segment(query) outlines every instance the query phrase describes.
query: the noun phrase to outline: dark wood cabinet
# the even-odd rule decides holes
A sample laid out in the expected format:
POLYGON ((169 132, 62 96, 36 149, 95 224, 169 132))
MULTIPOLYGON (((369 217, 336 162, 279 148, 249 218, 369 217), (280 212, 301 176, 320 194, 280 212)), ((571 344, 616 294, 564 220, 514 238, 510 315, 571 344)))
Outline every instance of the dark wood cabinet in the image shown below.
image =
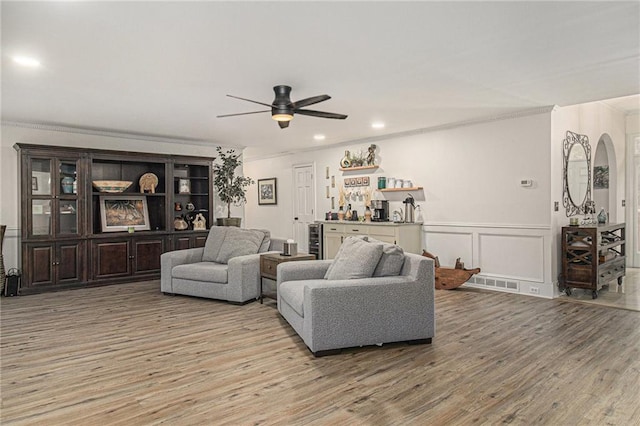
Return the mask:
POLYGON ((19 157, 21 190, 22 286, 19 294, 26 294, 71 287, 108 284, 137 280, 158 278, 160 273, 160 256, 164 251, 204 246, 208 231, 214 220, 212 188, 213 158, 85 149, 26 144, 15 144, 19 157), (148 209, 148 230, 130 232, 126 229, 113 229, 103 227, 101 200, 114 196, 131 196, 142 197, 148 209), (104 193, 93 187, 92 182, 99 180, 131 181, 132 185, 121 193, 104 193), (145 174, 153 174, 158 180, 153 190, 141 192, 139 180, 145 174), (187 230, 174 230, 174 221, 177 216, 185 219, 189 225, 187 230), (206 230, 194 230, 193 222, 199 214, 206 221, 206 230))
POLYGON ((199 247, 204 247, 208 233, 205 231, 195 231, 192 233, 188 233, 186 232, 182 234, 176 235, 173 238, 173 243, 172 250, 180 250, 199 247))
POLYGON ((33 291, 45 286, 60 286, 76 284, 86 280, 86 270, 84 241, 76 241, 72 240, 55 243, 29 243, 24 245, 23 262, 27 267, 25 271, 22 286, 25 291, 33 291))
POLYGON ((160 273, 160 255, 165 252, 165 237, 147 237, 141 238, 132 237, 128 238, 122 238, 93 240, 92 250, 93 268, 92 280, 120 278, 136 275, 152 275, 160 273))
POLYGON ((625 223, 607 224, 596 226, 570 226, 562 228, 562 281, 566 295, 571 295, 573 287, 591 290, 593 299, 598 298, 598 292, 602 286, 607 285, 614 280, 620 285, 625 274, 625 223))

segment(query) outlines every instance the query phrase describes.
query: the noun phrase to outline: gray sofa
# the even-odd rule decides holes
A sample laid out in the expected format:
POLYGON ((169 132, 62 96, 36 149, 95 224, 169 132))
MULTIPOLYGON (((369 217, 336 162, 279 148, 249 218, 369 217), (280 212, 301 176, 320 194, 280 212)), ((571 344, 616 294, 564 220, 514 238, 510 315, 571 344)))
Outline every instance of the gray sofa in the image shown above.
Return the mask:
POLYGON ((404 341, 411 343, 430 343, 435 334, 434 263, 432 259, 404 252, 396 246, 374 240, 369 243, 383 246, 383 254, 356 250, 348 242, 355 237, 351 237, 344 242, 334 260, 288 262, 278 265, 277 304, 279 312, 300 336, 314 355, 319 356, 335 353, 344 348, 404 341), (364 261, 377 263, 365 267, 364 278, 360 272, 364 261), (341 263, 347 268, 338 271, 341 263), (389 252, 394 256, 390 261, 389 252))
POLYGON ((254 300, 259 296, 260 282, 260 255, 269 251, 282 252, 285 240, 270 237, 270 231, 212 226, 204 247, 168 252, 161 255, 161 291, 166 294, 178 294, 223 300, 240 304, 254 300))

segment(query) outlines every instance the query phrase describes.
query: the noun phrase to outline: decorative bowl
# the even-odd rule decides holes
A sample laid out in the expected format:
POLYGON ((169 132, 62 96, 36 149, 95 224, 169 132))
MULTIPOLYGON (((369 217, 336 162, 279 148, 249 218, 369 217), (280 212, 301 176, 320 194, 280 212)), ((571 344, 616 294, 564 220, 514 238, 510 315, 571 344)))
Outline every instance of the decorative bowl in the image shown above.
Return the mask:
POLYGON ((120 193, 126 190, 132 183, 132 181, 124 181, 102 180, 97 180, 92 182, 93 186, 100 192, 113 193, 120 193))

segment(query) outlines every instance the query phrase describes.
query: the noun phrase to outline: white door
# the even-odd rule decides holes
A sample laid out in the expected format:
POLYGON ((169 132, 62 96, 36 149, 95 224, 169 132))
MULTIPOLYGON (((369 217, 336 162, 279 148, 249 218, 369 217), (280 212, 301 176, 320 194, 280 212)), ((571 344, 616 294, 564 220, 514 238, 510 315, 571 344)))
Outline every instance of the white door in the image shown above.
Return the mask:
POLYGON ((315 186, 314 175, 314 164, 303 164, 301 165, 294 165, 293 169, 294 179, 294 210, 293 214, 294 222, 294 238, 298 245, 298 251, 308 253, 308 225, 314 222, 315 218, 314 214, 315 208, 315 195, 314 190, 315 186))

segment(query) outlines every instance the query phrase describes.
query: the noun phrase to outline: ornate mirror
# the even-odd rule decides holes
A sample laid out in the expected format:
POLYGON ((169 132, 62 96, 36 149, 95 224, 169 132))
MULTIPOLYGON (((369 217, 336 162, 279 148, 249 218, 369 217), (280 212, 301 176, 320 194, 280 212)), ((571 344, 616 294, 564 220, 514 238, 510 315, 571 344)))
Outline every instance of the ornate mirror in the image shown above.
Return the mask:
POLYGON ((587 135, 582 135, 567 131, 565 140, 563 142, 563 205, 565 208, 567 217, 586 213, 586 203, 591 200, 591 149, 587 135))

